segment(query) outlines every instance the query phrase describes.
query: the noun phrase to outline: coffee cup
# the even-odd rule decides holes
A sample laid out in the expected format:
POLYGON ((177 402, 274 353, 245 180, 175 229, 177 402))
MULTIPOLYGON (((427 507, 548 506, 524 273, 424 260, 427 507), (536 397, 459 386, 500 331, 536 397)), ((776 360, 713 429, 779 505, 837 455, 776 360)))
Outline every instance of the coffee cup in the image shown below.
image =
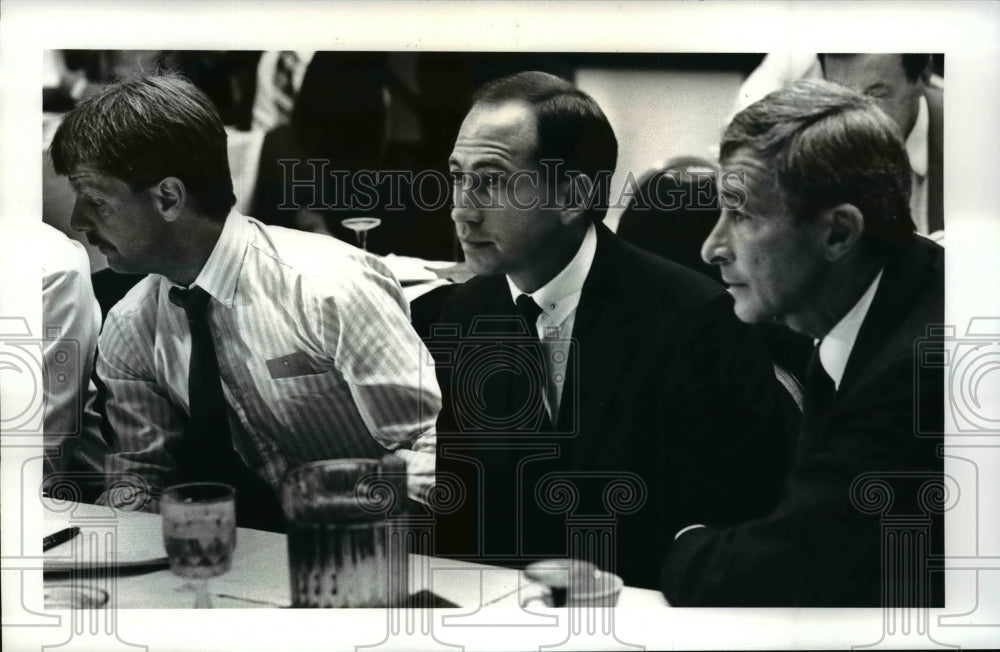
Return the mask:
POLYGON ((578 560, 546 560, 529 565, 525 570, 525 576, 535 583, 544 587, 541 593, 526 597, 521 600, 522 608, 538 600, 546 606, 555 608, 570 607, 615 607, 624 584, 622 579, 613 573, 602 571, 592 564, 578 560))

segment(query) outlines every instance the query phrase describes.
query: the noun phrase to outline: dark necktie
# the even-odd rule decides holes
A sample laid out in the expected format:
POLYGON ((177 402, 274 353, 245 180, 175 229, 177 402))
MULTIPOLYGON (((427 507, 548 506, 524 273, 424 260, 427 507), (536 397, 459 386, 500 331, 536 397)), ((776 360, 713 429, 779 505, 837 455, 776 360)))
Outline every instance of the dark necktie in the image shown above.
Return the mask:
POLYGON ((517 297, 515 306, 518 314, 524 319, 530 332, 535 339, 539 339, 539 334, 537 328, 537 320, 542 312, 542 309, 529 294, 522 294, 517 297))
MULTIPOLYGON (((819 343, 814 348, 807 368, 804 389, 803 405, 802 434, 808 436, 819 419, 828 411, 832 404, 836 393, 836 389, 833 381, 822 365, 819 354, 819 343)), ((800 451, 804 440, 800 436, 799 445, 800 451)))
POLYGON ((181 461, 188 481, 211 482, 222 482, 233 485, 237 491, 237 520, 241 526, 263 529, 281 529, 283 519, 280 506, 271 488, 254 472, 249 469, 234 449, 230 432, 217 357, 206 315, 206 310, 210 297, 200 286, 190 290, 174 287, 169 292, 170 301, 185 310, 191 330, 191 353, 188 382, 190 418, 182 449, 181 461))
POLYGON ((552 428, 545 402, 545 394, 548 383, 548 368, 545 362, 537 326, 537 320, 542 310, 530 295, 522 294, 517 297, 515 304, 517 313, 524 321, 535 345, 522 349, 529 355, 536 373, 530 378, 517 376, 515 382, 519 384, 513 395, 524 401, 522 404, 538 426, 529 429, 549 432, 552 428))
POLYGON ((806 376, 804 404, 806 410, 819 411, 826 410, 831 404, 836 391, 834 382, 823 367, 819 353, 819 344, 817 344, 810 359, 806 376))

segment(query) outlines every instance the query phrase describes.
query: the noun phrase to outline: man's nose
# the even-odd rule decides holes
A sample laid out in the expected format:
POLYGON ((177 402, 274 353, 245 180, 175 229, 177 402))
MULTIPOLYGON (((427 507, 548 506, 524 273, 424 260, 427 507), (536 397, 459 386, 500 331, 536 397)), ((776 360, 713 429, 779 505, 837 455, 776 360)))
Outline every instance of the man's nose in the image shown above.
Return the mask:
POLYGON ((728 242, 728 228, 726 224, 726 216, 724 210, 715 225, 703 244, 701 251, 701 257, 707 264, 716 265, 723 265, 732 262, 732 251, 728 242))
POLYGON ((90 231, 91 221, 85 216, 85 211, 82 207, 79 199, 75 201, 72 213, 70 219, 70 226, 73 230, 80 231, 90 231))
POLYGON ((470 205, 461 206, 456 203, 453 207, 451 213, 451 218, 455 223, 464 222, 481 222, 480 212, 470 205))
POLYGON ((476 198, 473 195, 475 187, 473 180, 464 176, 457 179, 453 187, 453 204, 451 214, 451 219, 455 222, 476 222, 481 221, 480 206, 477 206, 476 198))

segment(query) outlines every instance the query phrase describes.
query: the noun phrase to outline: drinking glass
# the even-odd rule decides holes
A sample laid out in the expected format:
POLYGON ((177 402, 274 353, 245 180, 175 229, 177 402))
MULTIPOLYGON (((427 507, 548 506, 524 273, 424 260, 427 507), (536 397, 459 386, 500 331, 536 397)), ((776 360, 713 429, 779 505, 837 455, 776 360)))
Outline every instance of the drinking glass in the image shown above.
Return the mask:
POLYGON ((190 581, 185 587, 196 591, 195 608, 212 608, 211 599, 208 590, 208 579, 229 571, 236 542, 235 489, 227 484, 206 482, 175 485, 164 490, 160 504, 163 527, 164 542, 171 570, 175 574, 190 581))
POLYGON ((367 251, 367 232, 381 224, 381 219, 373 217, 355 217, 342 220, 341 225, 355 231, 357 244, 361 249, 367 251))
POLYGON ((390 533, 389 514, 406 496, 406 463, 393 455, 382 459, 339 459, 309 463, 291 470, 286 476, 283 487, 283 505, 288 518, 288 549, 293 607, 347 608, 402 606, 407 596, 409 571, 407 550, 402 547, 398 534, 390 533))

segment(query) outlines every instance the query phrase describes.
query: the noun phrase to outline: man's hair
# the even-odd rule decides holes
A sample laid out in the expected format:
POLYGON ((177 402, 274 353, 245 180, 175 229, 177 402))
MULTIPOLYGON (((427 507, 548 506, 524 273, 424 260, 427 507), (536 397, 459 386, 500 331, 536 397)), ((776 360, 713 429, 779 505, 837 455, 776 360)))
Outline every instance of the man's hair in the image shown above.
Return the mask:
POLYGON ((604 218, 608 205, 610 178, 617 166, 618 142, 609 121, 594 99, 568 81, 551 74, 535 71, 526 71, 488 82, 473 95, 473 105, 482 104, 495 105, 510 101, 524 102, 531 106, 537 121, 537 141, 536 162, 550 160, 561 161, 565 166, 563 172, 582 172, 596 185, 588 210, 591 219, 596 222, 604 218))
POLYGON ((199 210, 210 218, 224 219, 235 202, 227 152, 227 136, 218 112, 208 97, 183 77, 167 74, 131 78, 114 84, 68 113, 55 133, 50 150, 55 171, 65 176, 82 165, 126 182, 134 192, 151 186, 169 175, 180 179, 199 210))
MULTIPOLYGON (((900 54, 902 66, 907 79, 911 84, 917 82, 931 66, 932 62, 931 54, 927 53, 910 53, 906 54, 900 54)), ((821 66, 825 73, 825 62, 826 58, 844 58, 860 55, 853 53, 819 53, 819 58, 821 66)))
POLYGON ((771 93, 736 115, 723 134, 719 158, 724 161, 741 148, 747 148, 774 170, 786 207, 799 219, 808 219, 821 210, 845 203, 853 204, 864 215, 865 235, 870 244, 884 249, 909 238, 915 230, 909 208, 911 172, 908 156, 895 124, 878 106, 876 101, 840 85, 824 81, 802 80, 771 93))

